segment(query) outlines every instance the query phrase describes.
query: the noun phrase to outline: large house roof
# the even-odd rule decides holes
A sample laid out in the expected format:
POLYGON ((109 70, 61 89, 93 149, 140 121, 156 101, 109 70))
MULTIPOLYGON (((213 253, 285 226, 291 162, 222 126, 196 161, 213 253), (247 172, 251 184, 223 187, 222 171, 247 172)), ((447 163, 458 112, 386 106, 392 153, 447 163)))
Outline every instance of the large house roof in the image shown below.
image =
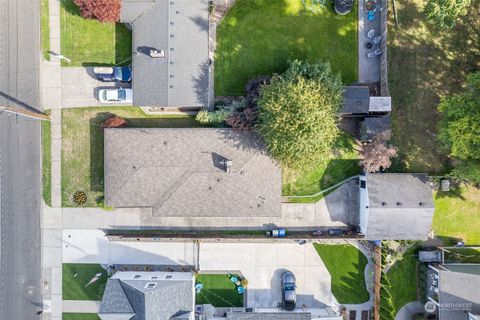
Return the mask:
POLYGON ((427 175, 421 174, 398 174, 376 173, 367 175, 368 205, 369 214, 366 235, 366 239, 393 239, 397 240, 410 239, 427 239, 431 227, 434 210, 434 206, 431 187, 428 181, 427 175))
POLYGON ((236 312, 228 312, 226 318, 228 320, 311 320, 311 314, 307 312, 300 313, 286 312, 264 312, 252 313, 244 312, 240 313, 236 312))
POLYGON ((441 270, 439 276, 439 303, 445 307, 440 308, 439 317, 440 320, 463 320, 467 319, 465 311, 469 311, 473 314, 480 314, 480 275, 471 274, 459 272, 445 271, 441 270), (453 310, 456 308, 460 308, 460 310, 453 310), (465 310, 461 310, 462 305, 465 310))
POLYGON ((133 98, 134 105, 143 106, 176 107, 206 107, 208 103, 209 39, 208 34, 208 0, 123 0, 120 21, 132 24, 132 66, 133 74, 132 78, 133 98), (163 57, 150 57, 151 48, 163 53, 163 57))
POLYGON ((193 319, 194 297, 193 289, 194 281, 191 273, 177 273, 179 272, 168 273, 171 279, 166 280, 167 273, 161 272, 119 272, 109 279, 108 279, 99 311, 99 315, 102 320, 160 320, 183 319, 193 319), (135 276, 142 276, 137 280, 135 276))
POLYGON ((264 217, 281 215, 281 172, 279 167, 265 152, 262 144, 256 135, 245 133, 239 133, 229 129, 194 128, 182 129, 105 129, 105 196, 107 205, 117 207, 152 207, 154 216, 191 217, 264 217))

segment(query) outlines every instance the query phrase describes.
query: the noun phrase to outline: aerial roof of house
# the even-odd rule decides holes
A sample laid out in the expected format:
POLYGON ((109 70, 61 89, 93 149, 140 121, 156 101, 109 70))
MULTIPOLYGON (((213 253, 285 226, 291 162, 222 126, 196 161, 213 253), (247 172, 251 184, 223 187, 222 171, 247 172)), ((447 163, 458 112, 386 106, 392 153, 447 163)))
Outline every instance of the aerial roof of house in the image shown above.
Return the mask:
POLYGON ((208 107, 209 62, 208 11, 208 0, 198 0, 194 1, 184 0, 123 0, 120 21, 132 25, 132 75, 133 104, 139 106, 178 107, 208 107))
POLYGON ((248 312, 244 312, 240 313, 236 312, 228 312, 226 319, 229 320, 311 320, 311 314, 306 312, 301 313, 285 312, 268 312, 270 313, 256 312, 252 313, 248 312))
POLYGON ((391 111, 391 97, 387 96, 370 96, 370 90, 368 86, 345 86, 343 94, 343 104, 342 108, 341 113, 346 114, 358 114, 381 113, 387 113, 391 111))
POLYGON ((99 311, 99 317, 103 320, 170 320, 174 319, 181 320, 193 320, 194 308, 194 278, 192 274, 188 272, 118 272, 108 279, 99 311))
POLYGON ((362 124, 361 131, 361 137, 363 141, 370 141, 376 139, 378 139, 386 141, 390 140, 391 136, 391 121, 390 116, 384 116, 380 117, 366 117, 362 124))
POLYGON ((256 135, 248 133, 240 133, 230 129, 197 128, 173 129, 153 128, 149 129, 105 129, 105 199, 107 205, 117 207, 153 207, 153 216, 190 217, 265 217, 281 215, 281 169, 266 153, 262 142, 256 135))
POLYGON ((416 239, 418 240, 427 238, 430 231, 434 212, 434 206, 431 187, 428 180, 428 176, 424 174, 384 173, 376 173, 374 174, 367 174, 368 210, 368 216, 366 236, 367 239, 390 239, 401 240, 416 239))
POLYGON ((463 320, 467 319, 465 311, 468 311, 476 315, 480 314, 480 275, 470 274, 467 273, 439 270, 439 303, 444 306, 439 311, 439 320, 463 320))

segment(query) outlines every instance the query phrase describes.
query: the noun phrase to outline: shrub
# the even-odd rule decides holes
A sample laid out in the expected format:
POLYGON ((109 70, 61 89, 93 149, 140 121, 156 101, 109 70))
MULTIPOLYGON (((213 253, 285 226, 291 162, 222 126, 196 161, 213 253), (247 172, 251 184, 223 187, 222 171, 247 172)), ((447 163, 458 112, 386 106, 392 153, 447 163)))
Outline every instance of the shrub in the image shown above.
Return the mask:
POLYGON ((118 116, 113 116, 109 118, 102 123, 102 128, 116 128, 125 127, 127 126, 127 122, 125 119, 118 116))
POLYGON ((198 112, 196 118, 197 121, 203 124, 208 125, 222 126, 226 124, 226 120, 229 118, 232 113, 239 109, 244 108, 245 104, 244 100, 239 101, 233 101, 231 105, 226 105, 216 106, 216 110, 210 111, 204 109, 198 112))
POLYGON ((74 0, 74 2, 79 8, 82 17, 90 19, 96 19, 102 22, 116 22, 120 20, 121 0, 74 0))

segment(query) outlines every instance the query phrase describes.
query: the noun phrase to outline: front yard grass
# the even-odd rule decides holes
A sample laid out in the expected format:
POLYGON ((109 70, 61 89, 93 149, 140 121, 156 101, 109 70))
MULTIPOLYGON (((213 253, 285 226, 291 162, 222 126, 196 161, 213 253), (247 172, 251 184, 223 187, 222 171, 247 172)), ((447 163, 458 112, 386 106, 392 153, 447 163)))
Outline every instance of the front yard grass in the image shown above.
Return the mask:
POLYGON ((445 245, 461 240, 470 245, 480 244, 480 190, 472 186, 463 185, 457 190, 445 193, 441 192, 436 193, 435 198, 435 212, 433 220, 433 226, 436 236, 446 239, 445 245), (449 243, 448 239, 451 239, 449 243))
POLYGON ((359 304, 368 301, 370 296, 366 286, 364 272, 368 261, 366 257, 356 248, 350 245, 328 245, 315 243, 314 246, 316 250, 326 267, 331 276, 331 280, 332 292, 340 304, 359 304))
POLYGON ((398 149, 399 153, 394 170, 398 172, 417 172, 442 173, 448 170, 446 156, 439 148, 436 140, 438 124, 440 118, 437 107, 441 97, 457 93, 461 90, 467 73, 480 69, 478 38, 480 31, 480 2, 472 2, 467 16, 457 19, 457 27, 447 30, 439 30, 425 18, 423 10, 427 0, 413 0, 407 2, 397 1, 397 11, 400 24, 399 28, 395 26, 393 15, 391 15, 388 32, 388 55, 389 87, 392 98, 392 142, 398 149))
POLYGON ((48 206, 51 206, 51 121, 41 121, 41 131, 42 139, 41 137, 42 145, 42 195, 45 202, 48 206))
POLYGON ((238 294, 235 284, 231 282, 227 274, 199 274, 196 279, 196 283, 202 283, 203 285, 201 292, 196 294, 195 299, 196 304, 211 304, 216 307, 243 307, 243 294, 238 294))
POLYGON ((132 44, 131 33, 123 24, 117 23, 102 23, 96 20, 90 19, 86 19, 80 16, 79 10, 72 0, 61 0, 60 7, 61 31, 61 51, 62 55, 70 59, 70 64, 62 59, 62 66, 68 66, 72 67, 76 66, 97 65, 113 65, 122 62, 129 65, 130 61, 126 61, 132 56, 132 44))
MULTIPOLYGON (((282 192, 284 196, 296 196, 311 195, 334 185, 349 177, 360 174, 359 157, 355 142, 353 138, 344 132, 339 140, 335 149, 334 157, 323 162, 314 165, 310 168, 295 172, 284 168, 282 177, 283 179, 282 192)), ((290 198, 289 201, 294 202, 315 202, 322 198, 327 194, 323 194, 312 197, 300 198, 290 198)))
POLYGON ((329 60, 335 71, 341 72, 343 80, 347 85, 357 81, 358 66, 357 59, 357 10, 355 5, 353 11, 345 16, 335 14, 331 5, 321 9, 316 13, 306 9, 301 0, 238 0, 226 15, 217 29, 217 46, 215 54, 215 96, 236 96, 243 95, 245 84, 251 79, 259 75, 266 75, 283 72, 287 67, 287 59, 329 60))
POLYGON ((97 314, 93 313, 63 313, 62 316, 62 320, 100 320, 100 319, 97 314))
POLYGON ((480 247, 461 247, 459 248, 446 248, 444 256, 445 263, 465 263, 480 264, 480 247))
POLYGON ((63 300, 92 300, 101 301, 107 280, 107 272, 98 264, 63 264, 62 281, 62 288, 63 300), (97 273, 101 273, 101 277, 94 283, 85 288, 87 284, 97 273))
POLYGON ((89 108, 62 109, 62 206, 76 206, 72 201, 72 195, 79 190, 86 193, 87 199, 85 206, 90 207, 97 206, 104 194, 104 149, 104 139, 101 124, 114 114, 126 119, 129 127, 163 127, 167 128, 178 127, 197 127, 201 126, 194 117, 186 116, 146 116, 139 107, 93 107, 89 108))
POLYGON ((41 47, 43 56, 45 60, 49 61, 50 59, 50 39, 49 16, 49 1, 47 0, 41 0, 40 4, 41 12, 41 47))

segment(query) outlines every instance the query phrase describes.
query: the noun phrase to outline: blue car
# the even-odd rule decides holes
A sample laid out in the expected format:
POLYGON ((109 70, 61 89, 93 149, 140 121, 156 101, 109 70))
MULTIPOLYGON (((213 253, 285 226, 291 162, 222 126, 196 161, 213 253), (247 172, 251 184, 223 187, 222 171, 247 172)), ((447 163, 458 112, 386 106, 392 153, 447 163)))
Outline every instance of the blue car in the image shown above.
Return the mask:
POLYGON ((106 82, 130 82, 132 77, 132 71, 130 66, 125 67, 96 67, 93 69, 96 79, 106 82))

